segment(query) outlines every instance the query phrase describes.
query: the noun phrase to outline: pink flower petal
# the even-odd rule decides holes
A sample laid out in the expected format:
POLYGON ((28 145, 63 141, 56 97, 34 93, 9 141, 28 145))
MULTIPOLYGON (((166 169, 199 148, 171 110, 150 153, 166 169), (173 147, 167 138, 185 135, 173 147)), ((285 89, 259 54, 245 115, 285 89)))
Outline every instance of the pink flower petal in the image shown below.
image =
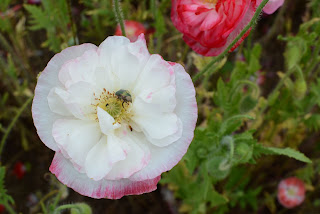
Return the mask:
POLYGON ((141 180, 136 182, 128 179, 124 179, 113 181, 103 179, 99 181, 95 181, 87 177, 86 174, 76 171, 71 162, 64 158, 62 154, 57 152, 54 157, 54 158, 50 167, 50 171, 64 184, 70 187, 81 194, 87 196, 94 198, 99 198, 118 199, 126 195, 139 195, 144 193, 153 191, 157 189, 157 184, 160 179, 160 176, 158 176, 153 179, 145 180, 141 180))

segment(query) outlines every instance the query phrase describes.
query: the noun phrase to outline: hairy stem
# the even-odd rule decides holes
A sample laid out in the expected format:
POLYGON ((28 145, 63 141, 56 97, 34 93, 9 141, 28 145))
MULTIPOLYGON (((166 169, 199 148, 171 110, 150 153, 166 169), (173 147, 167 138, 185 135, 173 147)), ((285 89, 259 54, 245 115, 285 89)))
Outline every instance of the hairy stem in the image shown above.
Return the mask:
POLYGON ((123 36, 126 36, 124 21, 122 11, 120 4, 120 0, 113 0, 114 12, 117 19, 118 24, 119 23, 122 33, 123 36))

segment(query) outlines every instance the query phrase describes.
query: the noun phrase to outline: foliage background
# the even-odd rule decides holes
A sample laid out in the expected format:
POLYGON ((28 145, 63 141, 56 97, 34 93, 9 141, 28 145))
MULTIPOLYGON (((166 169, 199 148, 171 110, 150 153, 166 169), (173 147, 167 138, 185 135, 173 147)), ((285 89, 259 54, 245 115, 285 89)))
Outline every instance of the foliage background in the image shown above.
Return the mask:
MULTIPOLYGON (((195 137, 186 156, 174 169, 163 175, 157 191, 139 196, 127 196, 119 200, 94 200, 80 195, 60 184, 47 170, 54 154, 41 143, 37 135, 31 118, 30 105, 38 73, 42 71, 52 56, 68 46, 88 42, 98 45, 108 36, 113 35, 117 23, 112 0, 44 0, 39 4, 33 5, 26 1, 10 0, 0 0, 0 7, 0 201, 9 213, 58 213, 65 208, 72 208, 71 213, 236 213, 291 213, 320 213, 319 153, 320 101, 319 53, 320 49, 320 0, 304 0, 286 1, 283 7, 271 16, 261 15, 257 25, 250 35, 238 49, 220 61, 214 64, 203 77, 195 81, 199 111, 198 126, 195 133, 195 137), (277 186, 281 179, 295 175, 305 182, 307 190, 306 201, 300 206, 291 210, 283 208, 276 200, 277 186), (22 179, 15 178, 14 167, 17 162, 22 162, 28 171, 22 179)), ((206 67, 212 59, 198 56, 183 42, 181 34, 175 29, 170 20, 171 0, 122 0, 121 5, 125 19, 139 21, 156 32, 149 37, 148 45, 150 53, 158 53, 168 60, 182 63, 190 75, 194 76, 206 67)))

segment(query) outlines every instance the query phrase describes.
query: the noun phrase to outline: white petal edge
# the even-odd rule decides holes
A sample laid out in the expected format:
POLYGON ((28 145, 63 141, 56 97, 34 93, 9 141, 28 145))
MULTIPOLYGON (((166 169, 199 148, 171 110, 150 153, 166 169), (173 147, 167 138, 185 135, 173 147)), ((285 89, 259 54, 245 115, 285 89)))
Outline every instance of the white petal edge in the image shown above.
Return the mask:
POLYGON ((62 86, 58 78, 58 73, 61 68, 63 64, 72 59, 74 59, 82 55, 85 51, 98 48, 92 44, 82 44, 82 45, 70 47, 65 49, 59 53, 54 56, 49 62, 44 71, 40 74, 35 90, 35 95, 33 100, 32 109, 32 114, 33 120, 39 136, 41 140, 46 146, 55 151, 59 149, 54 140, 51 132, 54 121, 62 117, 52 112, 49 107, 47 99, 49 93, 52 88, 62 86))

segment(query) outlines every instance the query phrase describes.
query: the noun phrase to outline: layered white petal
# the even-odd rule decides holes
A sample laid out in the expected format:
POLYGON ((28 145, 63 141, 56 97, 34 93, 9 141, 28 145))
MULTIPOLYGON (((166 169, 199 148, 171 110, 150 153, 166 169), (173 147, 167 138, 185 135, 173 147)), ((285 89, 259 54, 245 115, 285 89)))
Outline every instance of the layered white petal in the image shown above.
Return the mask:
POLYGON ((63 65, 59 73, 59 79, 62 84, 67 88, 76 83, 81 81, 84 82, 89 82, 95 84, 94 81, 95 80, 94 75, 96 69, 99 63, 99 58, 96 49, 92 49, 83 53, 83 55, 69 61, 63 65))
POLYGON ((123 178, 129 178, 131 175, 145 167, 148 163, 150 159, 150 152, 147 145, 147 142, 144 136, 141 134, 131 132, 127 132, 121 139, 127 143, 129 147, 129 149, 127 153, 127 156, 125 160, 120 161, 114 165, 111 171, 107 174, 105 178, 108 179, 113 180, 117 180, 123 178))
POLYGON ((176 93, 177 105, 175 109, 175 112, 181 121, 183 125, 182 134, 181 138, 175 142, 165 147, 161 147, 150 145, 149 144, 149 148, 151 153, 151 158, 149 164, 144 168, 129 178, 130 180, 139 181, 137 180, 151 179, 156 177, 160 174, 171 169, 173 167, 178 163, 186 152, 192 140, 194 135, 194 131, 197 119, 197 105, 195 97, 195 90, 190 76, 186 73, 184 69, 180 64, 176 64, 172 63, 175 72, 176 88, 176 93))
POLYGON ((97 144, 101 136, 101 134, 98 123, 92 121, 92 122, 80 120, 75 120, 62 119, 55 121, 53 125, 52 134, 56 142, 60 148, 64 150, 73 161, 80 166, 84 166, 85 158, 92 147, 97 144))
POLYGON ((162 108, 159 105, 150 103, 146 103, 138 97, 133 104, 133 109, 134 115, 131 119, 137 124, 138 124, 145 133, 152 138, 159 139, 166 137, 175 133, 178 131, 177 121, 178 121, 176 114, 172 113, 162 113, 160 109, 162 108))
POLYGON ((171 79, 174 78, 174 72, 172 67, 169 63, 162 59, 163 58, 159 55, 151 55, 143 69, 140 74, 139 77, 136 82, 133 90, 132 93, 137 95, 137 96, 145 90, 149 90, 152 92, 154 92, 169 85, 171 83, 171 79))
POLYGON ((82 55, 85 51, 94 49, 98 48, 92 44, 82 44, 82 45, 70 47, 65 49, 59 53, 54 56, 49 62, 47 66, 41 74, 38 79, 37 85, 35 89, 35 95, 33 100, 32 109, 32 114, 35 126, 38 134, 43 143, 51 149, 57 152, 58 148, 53 138, 52 133, 52 128, 54 121, 63 117, 56 114, 50 110, 47 98, 51 89, 57 87, 63 87, 58 78, 58 73, 62 66, 64 64, 68 61, 76 58, 82 55))
POLYGON ((160 139, 156 139, 149 136, 146 136, 149 141, 154 145, 160 147, 164 147, 169 145, 175 142, 179 139, 181 138, 183 129, 183 125, 180 119, 178 119, 177 124, 178 130, 173 134, 166 137, 160 139))
POLYGON ((114 165, 116 163, 120 161, 125 159, 127 155, 128 146, 125 142, 118 138, 112 135, 107 136, 103 136, 100 140, 90 151, 87 156, 85 160, 85 170, 89 178, 90 178, 96 181, 100 180, 106 176, 110 171, 114 165))
POLYGON ((60 88, 52 88, 49 93, 49 94, 47 98, 49 107, 51 111, 57 114, 64 116, 71 116, 72 114, 67 107, 65 101, 66 100, 69 98, 69 93, 68 93, 60 88))

